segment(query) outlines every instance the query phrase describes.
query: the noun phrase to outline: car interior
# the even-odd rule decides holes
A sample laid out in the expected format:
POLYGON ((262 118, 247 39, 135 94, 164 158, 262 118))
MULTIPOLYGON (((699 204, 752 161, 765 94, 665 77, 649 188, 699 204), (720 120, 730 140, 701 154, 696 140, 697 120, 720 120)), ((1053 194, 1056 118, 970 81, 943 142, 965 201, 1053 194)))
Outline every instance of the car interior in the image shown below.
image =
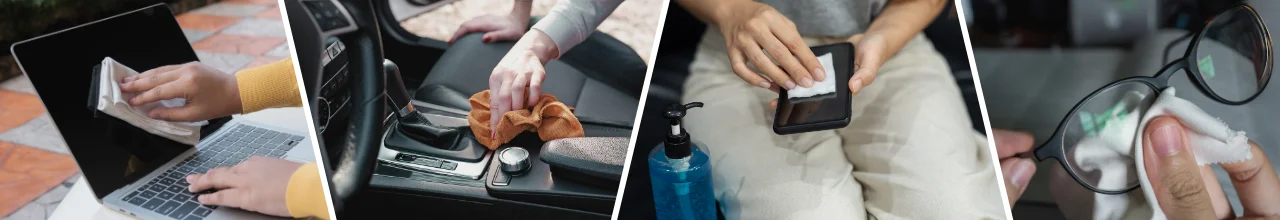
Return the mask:
MULTIPOLYGON (((670 3, 660 38, 659 49, 655 61, 644 108, 640 114, 660 115, 668 106, 681 103, 682 88, 689 71, 689 67, 693 60, 697 46, 707 26, 675 3, 670 3)), ((959 25, 960 21, 951 2, 923 32, 932 42, 937 50, 945 57, 963 96, 967 111, 975 132, 985 133, 984 126, 976 89, 971 73, 963 36, 959 25)), ((633 175, 628 175, 623 201, 620 205, 618 219, 652 219, 656 218, 649 174, 633 172, 649 170, 646 160, 633 160, 628 162, 633 175)), ((632 155, 647 155, 655 147, 663 141, 668 129, 668 121, 662 117, 643 117, 636 138, 636 144, 632 151, 632 155)))
POLYGON ((610 35, 598 32, 546 66, 547 76, 542 90, 574 109, 587 137, 541 141, 536 134, 524 133, 493 151, 478 143, 468 125, 469 97, 488 88, 488 75, 514 42, 482 43, 481 34, 475 32, 452 43, 416 36, 402 28, 391 7, 424 7, 431 4, 405 4, 396 0, 289 0, 285 3, 312 116, 319 138, 333 202, 339 218, 343 216, 376 216, 418 218, 538 218, 607 219, 613 210, 647 66, 637 53, 610 35))

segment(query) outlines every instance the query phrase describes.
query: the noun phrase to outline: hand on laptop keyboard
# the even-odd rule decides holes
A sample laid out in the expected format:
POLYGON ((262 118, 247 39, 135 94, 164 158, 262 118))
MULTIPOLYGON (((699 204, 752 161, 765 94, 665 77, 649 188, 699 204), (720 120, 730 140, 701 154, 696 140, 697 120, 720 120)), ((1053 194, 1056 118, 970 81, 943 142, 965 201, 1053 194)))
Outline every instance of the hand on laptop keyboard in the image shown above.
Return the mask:
POLYGON ((236 207, 265 214, 279 216, 290 216, 286 202, 286 194, 289 181, 292 175, 302 164, 281 159, 258 156, 254 156, 232 167, 219 167, 208 170, 205 174, 190 174, 185 178, 190 184, 187 191, 194 192, 200 192, 208 190, 218 190, 211 193, 199 195, 198 200, 201 204, 210 205, 236 207))

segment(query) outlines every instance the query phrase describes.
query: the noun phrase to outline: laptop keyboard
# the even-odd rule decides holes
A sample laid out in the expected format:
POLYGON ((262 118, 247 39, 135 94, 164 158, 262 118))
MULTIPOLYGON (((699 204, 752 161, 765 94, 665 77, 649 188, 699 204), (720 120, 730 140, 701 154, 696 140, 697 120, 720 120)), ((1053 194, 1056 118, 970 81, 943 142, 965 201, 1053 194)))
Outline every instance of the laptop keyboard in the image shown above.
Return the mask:
POLYGON ((193 194, 188 189, 189 184, 185 177, 189 174, 206 173, 209 169, 222 166, 232 166, 247 159, 253 155, 257 155, 280 158, 289 150, 304 138, 303 136, 293 135, 248 125, 237 124, 232 130, 214 140, 178 164, 163 172, 161 176, 153 179, 145 185, 123 197, 124 201, 175 219, 202 219, 215 210, 216 206, 201 205, 196 199, 199 194, 210 193, 214 191, 201 192, 193 194))

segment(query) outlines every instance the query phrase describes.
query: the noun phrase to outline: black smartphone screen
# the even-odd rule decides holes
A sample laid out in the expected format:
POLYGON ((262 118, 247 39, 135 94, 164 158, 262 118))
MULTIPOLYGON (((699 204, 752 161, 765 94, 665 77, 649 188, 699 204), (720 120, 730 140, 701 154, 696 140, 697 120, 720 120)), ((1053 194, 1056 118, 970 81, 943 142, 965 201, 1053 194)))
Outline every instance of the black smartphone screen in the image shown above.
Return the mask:
POLYGON ((846 126, 850 122, 851 112, 851 96, 849 92, 848 83, 852 76, 853 50, 853 45, 849 43, 838 43, 834 44, 810 47, 816 56, 821 56, 829 53, 832 57, 832 67, 835 78, 826 80, 835 80, 836 89, 833 93, 801 98, 789 98, 785 90, 780 91, 774 126, 775 133, 782 134, 788 134, 839 128, 846 126))

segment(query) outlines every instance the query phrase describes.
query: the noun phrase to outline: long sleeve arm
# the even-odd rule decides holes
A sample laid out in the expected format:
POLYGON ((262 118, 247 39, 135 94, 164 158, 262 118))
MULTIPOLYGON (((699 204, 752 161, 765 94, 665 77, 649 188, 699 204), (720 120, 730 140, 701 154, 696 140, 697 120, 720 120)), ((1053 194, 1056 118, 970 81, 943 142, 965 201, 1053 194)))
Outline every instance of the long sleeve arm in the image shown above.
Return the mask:
POLYGON ((292 175, 289 181, 286 193, 286 204, 289 212, 292 217, 304 218, 305 217, 314 217, 322 219, 331 219, 329 215, 324 191, 321 184, 323 180, 320 176, 316 163, 312 162, 299 167, 292 175))
POLYGON ((268 108, 283 107, 294 107, 301 106, 301 96, 291 58, 286 58, 279 61, 258 67, 243 70, 235 73, 242 103, 242 112, 246 114, 268 108))
POLYGON ((541 31, 553 40, 561 55, 574 46, 582 42, 621 4, 624 0, 560 0, 543 19, 534 25, 533 29, 541 31))

